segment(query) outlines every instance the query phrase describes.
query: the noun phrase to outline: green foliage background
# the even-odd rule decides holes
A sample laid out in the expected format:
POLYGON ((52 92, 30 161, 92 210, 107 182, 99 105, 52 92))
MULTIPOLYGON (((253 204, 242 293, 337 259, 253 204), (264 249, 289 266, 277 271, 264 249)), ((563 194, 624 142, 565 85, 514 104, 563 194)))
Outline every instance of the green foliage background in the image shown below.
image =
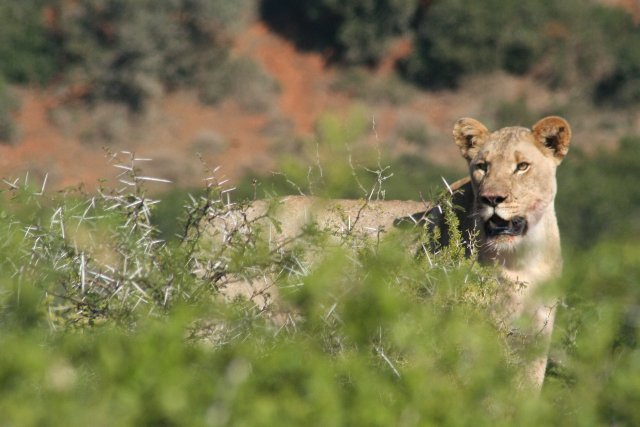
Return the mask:
POLYGON ((408 30, 418 5, 418 0, 358 0, 354 1, 320 0, 297 1, 293 0, 265 0, 260 3, 261 13, 264 19, 277 29, 281 30, 294 38, 300 47, 316 49, 332 49, 335 59, 350 64, 374 64, 383 57, 389 40, 408 30))
POLYGON ((361 0, 308 0, 298 1, 264 0, 261 4, 261 16, 275 28, 298 43, 300 47, 325 51, 338 63, 374 65, 384 58, 392 41, 401 37, 412 39, 414 47, 410 56, 398 64, 402 75, 412 83, 430 89, 453 88, 466 76, 500 70, 519 75, 530 74, 552 87, 585 91, 598 103, 616 106, 627 106, 638 101, 636 82, 640 68, 636 49, 639 30, 629 14, 620 9, 606 6, 596 1, 571 0, 562 2, 551 1, 483 0, 468 2, 461 0, 442 0, 427 2, 412 0, 387 0, 383 1, 361 0))
POLYGON ((206 99, 213 103, 231 90, 219 82, 221 75, 214 70, 231 66, 232 61, 227 52, 232 39, 252 15, 254 2, 247 0, 233 2, 192 0, 129 1, 113 0, 83 0, 72 2, 57 0, 39 0, 25 2, 3 2, 0 6, 0 54, 4 60, 0 63, 0 75, 11 82, 48 84, 54 79, 66 85, 82 86, 87 101, 94 102, 112 101, 122 103, 137 111, 144 109, 148 100, 164 90, 179 87, 197 87, 207 94, 206 99))
POLYGON ((426 86, 443 87, 456 86, 462 76, 501 69, 514 74, 532 74, 553 87, 571 87, 582 86, 590 91, 609 71, 606 66, 616 54, 611 48, 620 33, 633 34, 636 30, 628 16, 621 10, 608 9, 591 2, 575 1, 559 2, 547 1, 533 2, 484 0, 471 3, 456 0, 435 2, 424 14, 416 30, 417 48, 407 62, 405 68, 409 77, 426 86))
POLYGON ((465 76, 500 69, 517 74, 531 74, 553 87, 572 87, 588 91, 596 102, 616 106, 627 106, 637 102, 640 61, 635 48, 640 32, 628 13, 593 1, 510 1, 482 0, 469 3, 459 0, 420 2, 416 0, 299 0, 245 0, 236 2, 193 0, 172 0, 127 2, 119 0, 82 0, 72 3, 59 0, 33 0, 26 2, 4 2, 0 7, 0 54, 4 59, 0 65, 0 75, 13 83, 46 83, 61 75, 85 82, 92 97, 116 100, 139 108, 154 91, 156 85, 167 87, 185 85, 198 88, 227 87, 220 83, 215 70, 226 65, 229 45, 235 33, 242 28, 255 10, 276 30, 295 41, 303 48, 325 50, 334 61, 349 65, 359 64, 372 65, 384 58, 392 41, 400 37, 410 37, 414 43, 413 54, 399 66, 403 75, 411 82, 429 88, 453 87, 465 76))

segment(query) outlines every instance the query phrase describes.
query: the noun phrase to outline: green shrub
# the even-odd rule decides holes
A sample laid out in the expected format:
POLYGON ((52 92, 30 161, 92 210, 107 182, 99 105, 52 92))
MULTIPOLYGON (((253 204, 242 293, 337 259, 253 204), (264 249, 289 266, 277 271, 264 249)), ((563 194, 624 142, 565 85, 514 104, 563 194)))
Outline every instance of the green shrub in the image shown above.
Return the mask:
POLYGON ((118 190, 102 189, 99 195, 92 197, 70 193, 63 199, 52 198, 25 184, 13 184, 3 197, 11 200, 1 212, 6 242, 16 246, 8 246, 7 258, 3 260, 2 269, 9 274, 20 274, 47 295, 44 302, 50 308, 48 319, 51 325, 64 327, 93 325, 109 321, 124 324, 135 321, 137 314, 146 310, 153 311, 162 310, 170 302, 169 294, 175 290, 179 300, 188 293, 186 289, 192 285, 191 277, 169 271, 175 263, 186 262, 173 254, 168 258, 167 246, 158 238, 149 218, 155 202, 146 196, 140 184, 149 178, 138 176, 134 159, 121 158, 118 166, 126 172, 120 176, 126 187, 118 190), (20 265, 32 266, 18 272, 20 265))
POLYGON ((636 187, 629 184, 640 178, 637 164, 640 159, 640 139, 636 137, 628 137, 621 140, 619 149, 613 152, 602 150, 595 155, 586 155, 574 148, 558 171, 558 195, 556 203, 560 228, 564 240, 573 245, 584 247, 591 246, 603 238, 636 237, 640 235, 640 229, 635 219, 639 213, 640 193, 636 187))
POLYGON ((126 104, 133 110, 140 110, 144 108, 146 100, 162 92, 164 88, 187 86, 199 87, 206 73, 226 62, 231 37, 250 14, 252 0, 237 2, 190 0, 139 1, 134 3, 120 0, 82 0, 77 2, 59 2, 54 10, 59 20, 51 31, 58 38, 56 57, 66 76, 85 87, 85 97, 91 101, 114 101, 126 104))
MULTIPOLYGON (((293 327, 280 328, 269 323, 243 301, 217 303, 213 286, 177 286, 191 275, 180 246, 150 246, 145 257, 128 258, 131 279, 122 275, 118 294, 99 296, 106 281, 86 280, 84 293, 77 290, 82 278, 63 274, 79 267, 60 251, 62 229, 69 240, 78 226, 88 229, 96 246, 114 247, 131 256, 131 248, 144 247, 144 228, 134 229, 145 223, 140 194, 104 193, 113 209, 102 211, 100 197, 45 199, 36 191, 26 188, 5 193, 0 208, 0 308, 0 409, 5 423, 20 425, 85 425, 96 420, 112 425, 374 425, 551 425, 637 424, 638 354, 637 280, 640 252, 635 241, 605 241, 582 255, 569 252, 560 289, 567 294, 559 311, 552 349, 554 365, 539 398, 513 385, 517 369, 503 338, 508 331, 499 329, 490 315, 499 287, 493 273, 464 258, 459 247, 425 258, 415 258, 402 242, 413 237, 400 234, 355 250, 349 244, 325 249, 326 258, 304 275, 283 274, 278 277, 280 295, 295 315, 293 327), (97 323, 60 322, 60 316, 93 316, 90 311, 79 310, 79 299, 109 302, 103 313, 117 312, 128 290, 139 305, 131 322, 114 313, 97 323), (151 295, 155 278, 164 276, 173 290, 166 305, 162 298, 141 301, 133 282, 151 295), (157 274, 145 269, 148 264, 159 266, 157 274)), ((100 272, 115 278, 118 263, 104 266, 100 272)), ((199 208, 215 207, 216 199, 207 195, 199 208)), ((77 253, 84 250, 89 268, 89 248, 76 246, 77 253)), ((257 260, 249 257, 244 261, 248 267, 257 260)))
POLYGON ((417 26, 414 52, 403 65, 403 71, 410 80, 430 88, 455 87, 464 75, 489 72, 500 68, 515 74, 532 73, 552 86, 574 86, 578 84, 591 88, 596 80, 602 76, 603 68, 610 60, 607 14, 617 15, 609 10, 579 1, 561 2, 546 1, 534 2, 483 0, 470 3, 459 0, 435 2, 425 10, 417 26))
POLYGON ((226 98, 232 98, 244 109, 253 112, 265 112, 272 104, 273 100, 279 89, 277 82, 264 71, 258 64, 247 58, 229 58, 219 64, 214 68, 204 71, 200 78, 199 92, 201 101, 207 104, 216 104, 226 98))
POLYGON ((421 117, 409 117, 399 120, 396 131, 399 136, 409 143, 414 144, 422 149, 428 147, 431 143, 432 138, 427 127, 421 117))
POLYGON ((377 62, 385 51, 386 44, 388 39, 407 30, 411 20, 417 8, 417 0, 386 0, 382 1, 362 0, 351 0, 347 1, 333 0, 324 0, 324 4, 331 12, 339 16, 340 23, 336 33, 336 38, 339 49, 339 57, 350 63, 368 63, 377 62))
POLYGON ((607 29, 610 33, 610 47, 615 57, 612 69, 605 75, 601 79, 596 86, 594 92, 594 99, 596 103, 618 107, 626 107, 636 105, 640 100, 640 54, 637 47, 640 42, 640 29, 634 24, 629 16, 622 16, 620 19, 608 21, 607 29))
POLYGON ((418 5, 418 0, 349 0, 345 1, 329 0, 266 0, 261 3, 262 16, 271 25, 293 37, 302 48, 330 49, 336 59, 352 64, 374 64, 383 57, 387 43, 392 37, 407 31, 418 5))
POLYGON ((229 58, 229 48, 233 38, 253 16, 255 0, 231 2, 220 0, 170 0, 129 2, 120 0, 82 0, 74 2, 37 0, 33 2, 0 4, 0 15, 6 22, 0 26, 0 54, 5 60, 0 63, 0 76, 4 75, 11 82, 25 83, 34 82, 47 83, 56 74, 61 74, 63 82, 73 86, 84 100, 92 103, 113 102, 124 104, 134 111, 142 111, 149 99, 176 87, 196 87, 204 101, 211 103, 232 95, 246 108, 262 112, 270 105, 271 97, 277 89, 273 81, 255 64, 246 58, 229 58))
MULTIPOLYGON (((638 423, 638 358, 640 250, 632 234, 616 240, 607 239, 584 252, 565 250, 565 275, 557 286, 548 286, 545 292, 563 292, 552 347, 553 364, 540 397, 515 386, 518 365, 505 341, 509 331, 491 315, 502 287, 493 272, 464 257, 464 248, 457 244, 425 257, 415 256, 406 243, 425 238, 419 232, 398 230, 381 241, 357 242, 347 235, 341 245, 327 246, 319 231, 309 228, 294 251, 265 251, 270 245, 255 233, 232 233, 229 239, 212 242, 204 233, 201 220, 247 207, 242 203, 228 205, 225 191, 212 176, 205 191, 186 205, 182 245, 162 243, 149 221, 156 205, 138 184, 146 179, 132 158, 121 159, 123 188, 113 192, 103 187, 96 195, 48 193, 17 182, 4 186, 0 198, 0 401, 3 423, 10 425, 88 425, 98 419, 106 425, 378 425, 634 425, 638 423), (269 322, 267 314, 243 299, 222 303, 216 285, 225 272, 248 272, 274 272, 280 298, 290 315, 285 326, 269 322), (215 275, 202 277, 194 273, 195 262, 207 259, 215 275), (313 266, 303 262, 305 251, 322 254, 313 266), (197 253, 204 246, 217 248, 218 252, 197 253)), ((629 174, 638 143, 627 139, 624 159, 603 160, 605 173, 615 166, 629 174)), ((349 129, 334 118, 322 125, 324 137, 336 141, 349 129)), ((357 113, 348 123, 357 128, 357 113)))
POLYGON ((630 373, 639 368, 640 352, 638 345, 640 326, 637 308, 640 300, 638 284, 640 257, 637 238, 622 238, 614 240, 606 238, 587 252, 571 252, 561 283, 565 296, 565 307, 560 312, 557 320, 559 327, 554 335, 558 376, 548 383, 548 396, 553 399, 555 410, 564 418, 570 418, 567 411, 573 408, 577 410, 569 422, 577 425, 592 424, 608 424, 633 425, 639 422, 638 414, 632 402, 639 396, 640 384, 637 377, 630 373))
POLYGON ((488 0, 471 4, 461 1, 435 2, 425 13, 416 31, 416 40, 413 52, 404 66, 405 73, 412 81, 431 87, 454 86, 462 75, 474 72, 488 71, 498 67, 501 53, 497 48, 500 43, 499 38, 508 32, 504 26, 506 13, 494 13, 500 8, 510 6, 504 2, 488 0))
MULTIPOLYGON (((0 341, 11 349, 0 356, 0 406, 5 420, 23 425, 50 422, 82 425, 98 415, 104 422, 122 425, 160 424, 267 425, 298 425, 310 416, 322 424, 392 423, 408 410, 425 419, 467 419, 456 408, 468 400, 477 402, 498 397, 480 390, 480 382, 489 377, 506 385, 514 372, 488 315, 496 285, 481 268, 462 258, 461 251, 443 252, 434 265, 417 260, 393 239, 374 248, 340 247, 307 276, 279 275, 284 301, 305 320, 297 320, 296 330, 280 330, 259 319, 261 314, 241 302, 224 306, 214 303, 215 287, 186 286, 184 273, 191 269, 181 248, 153 244, 153 230, 146 227, 148 202, 134 185, 132 194, 120 192, 83 200, 47 201, 36 211, 25 205, 43 203, 40 195, 25 187, 11 190, 12 200, 2 211, 2 268, 11 273, 0 278, 0 341), (201 336, 204 323, 213 324, 213 348, 191 342, 187 337, 201 336), (442 407, 422 403, 453 392, 466 397, 442 407), (470 342, 455 338, 455 346, 445 347, 444 342, 467 331, 477 338, 470 342), (81 244, 78 229, 88 233, 84 239, 95 244, 93 248, 81 244), (484 367, 477 375, 468 372, 476 362, 484 367), (69 331, 72 326, 84 328, 82 334, 69 331), (448 285, 438 289, 434 283, 445 280, 448 285), (459 302, 466 310, 450 309, 459 302)), ((225 207, 209 194, 191 212, 209 215, 225 207)), ((240 262, 249 268, 263 259, 251 256, 245 238, 240 262)), ((236 250, 232 239, 219 255, 236 250)), ((133 172, 125 180, 140 177, 133 172)))
POLYGON ((414 92, 410 86, 399 77, 394 74, 382 77, 378 76, 373 76, 365 69, 353 67, 341 71, 331 85, 331 90, 359 99, 369 103, 386 103, 394 105, 402 105, 407 103, 413 98, 414 92))
POLYGON ((47 33, 45 26, 43 8, 48 2, 44 0, 32 0, 23 2, 4 1, 0 3, 0 62, 0 76, 13 83, 28 83, 32 82, 43 83, 47 82, 58 70, 55 53, 56 39, 47 33))
MULTIPOLYGON (((248 175, 238 185, 238 197, 251 199, 296 194, 302 194, 338 198, 393 199, 416 200, 433 195, 434 188, 440 188, 444 176, 450 183, 463 176, 466 172, 432 164, 420 157, 408 155, 392 156, 387 146, 377 139, 375 118, 363 106, 354 106, 344 117, 334 113, 326 113, 316 122, 316 135, 312 138, 288 141, 275 149, 286 154, 279 157, 278 172, 267 176, 248 175)), ((424 129, 419 129, 417 137, 424 138, 424 129)))
POLYGON ((17 126, 12 115, 17 106, 17 102, 8 89, 3 79, 0 76, 0 144, 11 144, 15 140, 17 132, 17 126))

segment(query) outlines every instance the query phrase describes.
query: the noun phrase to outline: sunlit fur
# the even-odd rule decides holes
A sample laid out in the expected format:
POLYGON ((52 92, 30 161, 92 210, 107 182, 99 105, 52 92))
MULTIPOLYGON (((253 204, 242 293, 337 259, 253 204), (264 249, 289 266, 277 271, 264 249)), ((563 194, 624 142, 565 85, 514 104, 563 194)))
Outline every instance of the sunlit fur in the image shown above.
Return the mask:
MULTIPOLYGON (((460 119, 454 126, 454 139, 468 163, 474 196, 472 214, 478 224, 481 233, 479 258, 482 263, 498 265, 504 278, 519 285, 512 288, 505 311, 514 320, 524 318, 530 322, 532 331, 548 340, 552 330, 555 312, 555 301, 541 299, 535 291, 537 285, 559 276, 562 266, 560 239, 554 205, 556 190, 556 169, 568 151, 571 135, 569 124, 561 117, 547 117, 534 124, 531 129, 520 127, 508 127, 492 132, 477 120, 468 118, 460 119), (520 235, 486 235, 485 228, 488 222, 495 214, 504 222, 519 218, 526 218, 526 232, 520 235)), ((544 378, 547 358, 545 354, 534 361, 526 373, 535 385, 540 386, 544 378)))

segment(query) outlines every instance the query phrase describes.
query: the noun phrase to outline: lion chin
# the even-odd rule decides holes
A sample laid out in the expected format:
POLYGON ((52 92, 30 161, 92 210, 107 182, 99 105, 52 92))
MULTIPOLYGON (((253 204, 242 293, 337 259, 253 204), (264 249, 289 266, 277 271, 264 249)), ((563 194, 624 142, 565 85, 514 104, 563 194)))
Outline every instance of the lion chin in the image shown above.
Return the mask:
POLYGON ((517 249, 523 238, 522 236, 502 236, 486 237, 484 243, 485 247, 492 249, 494 253, 501 254, 514 253, 517 249))

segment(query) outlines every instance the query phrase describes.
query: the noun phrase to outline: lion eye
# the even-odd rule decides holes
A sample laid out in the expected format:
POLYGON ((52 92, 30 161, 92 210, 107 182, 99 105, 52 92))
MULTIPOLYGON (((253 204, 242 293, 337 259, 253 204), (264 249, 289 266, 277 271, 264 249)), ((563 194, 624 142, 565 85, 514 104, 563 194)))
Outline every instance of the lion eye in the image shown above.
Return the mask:
POLYGON ((530 166, 530 164, 526 162, 521 162, 517 164, 516 170, 522 172, 528 170, 530 166))
POLYGON ((484 172, 486 172, 488 168, 488 164, 485 162, 477 162, 475 166, 476 170, 480 170, 484 172))

